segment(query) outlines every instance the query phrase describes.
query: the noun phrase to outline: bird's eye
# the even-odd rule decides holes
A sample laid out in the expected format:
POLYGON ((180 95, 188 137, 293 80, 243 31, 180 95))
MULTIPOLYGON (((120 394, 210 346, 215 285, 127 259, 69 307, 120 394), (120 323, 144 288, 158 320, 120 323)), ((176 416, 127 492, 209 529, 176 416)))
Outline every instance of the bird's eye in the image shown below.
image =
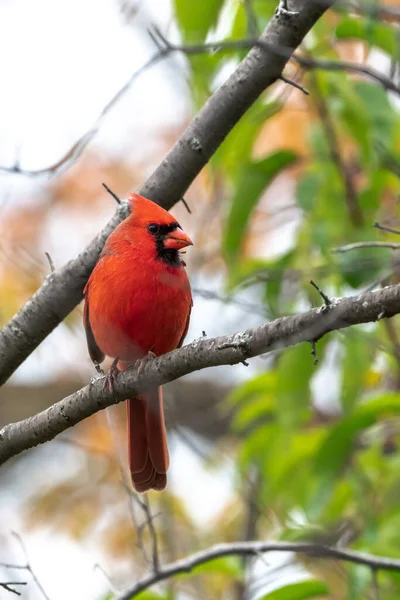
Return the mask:
POLYGON ((148 231, 153 235, 157 234, 159 231, 159 225, 153 223, 148 226, 148 231))

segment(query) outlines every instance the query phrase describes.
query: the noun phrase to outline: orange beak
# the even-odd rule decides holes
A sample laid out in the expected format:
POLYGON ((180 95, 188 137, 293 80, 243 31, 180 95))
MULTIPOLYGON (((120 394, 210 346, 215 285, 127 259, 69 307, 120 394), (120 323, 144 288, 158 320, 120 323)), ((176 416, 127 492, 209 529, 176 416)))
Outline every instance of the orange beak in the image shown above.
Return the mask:
POLYGON ((183 248, 194 244, 186 233, 178 229, 172 232, 165 237, 164 242, 164 247, 167 248, 179 250, 183 248))

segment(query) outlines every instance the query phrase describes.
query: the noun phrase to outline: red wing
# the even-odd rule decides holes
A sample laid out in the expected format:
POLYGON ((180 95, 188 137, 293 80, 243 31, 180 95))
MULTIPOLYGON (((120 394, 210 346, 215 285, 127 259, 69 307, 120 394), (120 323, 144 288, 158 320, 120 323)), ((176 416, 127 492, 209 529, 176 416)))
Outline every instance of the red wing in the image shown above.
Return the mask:
POLYGON ((178 348, 180 348, 183 344, 185 338, 187 334, 189 327, 191 312, 191 311, 193 304, 193 299, 190 306, 184 331, 177 347, 178 348))
POLYGON ((87 292, 87 285, 84 291, 86 292, 85 299, 83 318, 84 325, 86 334, 87 344, 90 357, 93 362, 100 363, 104 360, 105 356, 97 344, 90 324, 89 315, 89 300, 87 292))

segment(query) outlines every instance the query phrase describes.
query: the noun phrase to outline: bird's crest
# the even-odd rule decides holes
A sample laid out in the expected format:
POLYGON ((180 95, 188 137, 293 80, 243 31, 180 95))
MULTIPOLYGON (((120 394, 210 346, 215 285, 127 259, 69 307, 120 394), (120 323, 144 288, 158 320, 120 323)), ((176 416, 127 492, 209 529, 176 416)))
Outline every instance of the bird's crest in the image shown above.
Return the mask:
POLYGON ((154 202, 136 193, 131 193, 129 196, 129 200, 131 207, 131 214, 135 222, 145 223, 154 222, 160 225, 168 225, 175 221, 175 219, 170 213, 154 202))

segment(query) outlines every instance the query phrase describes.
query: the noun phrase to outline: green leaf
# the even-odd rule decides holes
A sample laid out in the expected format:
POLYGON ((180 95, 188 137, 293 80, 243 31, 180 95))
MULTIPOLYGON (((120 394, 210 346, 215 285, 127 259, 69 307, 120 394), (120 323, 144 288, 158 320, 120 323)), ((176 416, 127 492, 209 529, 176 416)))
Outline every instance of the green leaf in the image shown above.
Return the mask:
POLYGON ((230 212, 227 219, 224 244, 226 253, 229 260, 233 262, 237 256, 242 242, 249 218, 253 209, 256 205, 260 196, 264 190, 281 171, 295 162, 297 156, 293 151, 284 150, 271 154, 266 158, 258 162, 250 163, 244 166, 239 175, 236 191, 232 201, 230 212))
POLYGON ((160 594, 150 590, 146 590, 134 596, 139 600, 167 600, 168 596, 160 594))
POLYGON ((267 417, 273 414, 275 407, 275 401, 271 394, 261 395, 255 399, 245 402, 235 413, 232 422, 232 427, 234 431, 244 431, 248 426, 258 422, 264 422, 267 417))
POLYGON ((395 126, 398 121, 398 117, 394 111, 392 106, 389 101, 386 91, 379 85, 359 81, 354 83, 354 87, 363 105, 363 110, 366 110, 369 116, 370 123, 371 135, 375 143, 379 142, 380 146, 386 147, 392 139, 395 130, 395 126))
POLYGON ((236 387, 225 401, 231 406, 238 406, 243 402, 254 397, 258 397, 261 394, 273 394, 276 386, 276 375, 272 372, 266 372, 251 379, 236 387))
POLYGON ((189 2, 186 0, 174 0, 176 17, 180 28, 183 33, 184 40, 191 42, 203 42, 209 30, 217 24, 220 12, 225 0, 203 0, 196 2, 189 2))
POLYGON ((359 17, 355 19, 347 17, 343 19, 336 28, 336 37, 339 39, 360 39, 370 44, 379 48, 390 55, 394 55, 396 50, 396 30, 391 26, 364 18, 359 17))
POLYGON ((306 600, 310 598, 325 596, 329 595, 329 588, 325 582, 314 580, 310 580, 286 585, 264 596, 259 600, 306 600))
POLYGON ((282 109, 283 105, 277 101, 265 102, 258 100, 253 105, 236 125, 227 137, 225 141, 219 148, 211 159, 211 163, 222 167, 235 182, 238 172, 238 165, 244 164, 249 160, 255 140, 260 133, 260 129, 265 123, 282 109))
POLYGON ((192 572, 196 574, 215 573, 226 575, 233 577, 241 577, 243 572, 240 560, 237 556, 227 556, 210 561, 202 564, 194 568, 192 572))
POLYGON ((360 431, 371 426, 381 417, 388 414, 400 414, 400 394, 392 393, 388 393, 358 405, 351 416, 342 420, 341 422, 330 430, 317 453, 316 458, 315 465, 317 472, 325 476, 329 475, 335 477, 339 474, 340 470, 344 465, 351 452, 355 440, 360 431))

